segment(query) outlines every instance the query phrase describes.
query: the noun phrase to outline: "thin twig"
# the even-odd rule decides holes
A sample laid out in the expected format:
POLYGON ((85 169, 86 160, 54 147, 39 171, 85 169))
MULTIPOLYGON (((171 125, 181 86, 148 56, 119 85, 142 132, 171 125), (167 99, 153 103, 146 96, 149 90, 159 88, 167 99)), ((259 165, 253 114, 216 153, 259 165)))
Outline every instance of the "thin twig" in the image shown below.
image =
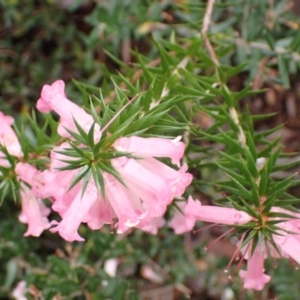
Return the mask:
MULTIPOLYGON (((201 32, 203 38, 207 49, 211 57, 214 62, 216 67, 220 65, 214 50, 207 35, 207 33, 209 29, 210 24, 215 0, 208 0, 205 15, 203 20, 203 24, 201 32)), ((238 134, 238 138, 239 142, 242 146, 242 147, 246 147, 246 138, 242 127, 239 121, 238 114, 235 108, 236 107, 230 107, 229 110, 230 115, 232 119, 237 126, 239 130, 238 134)))
POLYGON ((213 9, 214 4, 215 0, 208 0, 206 10, 203 21, 201 32, 205 45, 212 59, 216 66, 219 66, 219 63, 217 57, 213 48, 209 40, 207 35, 211 20, 213 9))

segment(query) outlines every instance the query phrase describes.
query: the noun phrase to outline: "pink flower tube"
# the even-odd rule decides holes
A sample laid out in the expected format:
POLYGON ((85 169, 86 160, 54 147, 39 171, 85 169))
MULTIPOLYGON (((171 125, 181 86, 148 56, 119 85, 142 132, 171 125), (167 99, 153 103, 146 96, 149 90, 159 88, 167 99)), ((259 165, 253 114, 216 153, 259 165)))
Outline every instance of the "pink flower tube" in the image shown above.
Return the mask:
POLYGON ((236 210, 237 209, 222 207, 201 205, 200 201, 194 201, 190 195, 187 204, 185 208, 185 214, 186 216, 195 218, 197 220, 219 224, 230 225, 245 224, 251 221, 252 217, 245 212, 236 210))
POLYGON ((21 188, 20 192, 22 204, 22 211, 19 217, 20 222, 28 224, 28 228, 24 236, 28 236, 31 235, 36 237, 40 236, 42 232, 50 227, 50 223, 48 221, 47 217, 51 211, 43 203, 40 199, 37 199, 29 188, 25 184, 21 184, 21 188))
MULTIPOLYGON (((94 122, 93 117, 84 111, 84 110, 68 99, 66 98, 64 88, 65 90, 65 83, 61 80, 57 80, 51 85, 44 85, 43 90, 42 88, 41 96, 38 100, 37 105, 37 109, 43 112, 48 113, 52 110, 56 112, 60 117, 60 124, 58 127, 58 133, 63 137, 71 137, 71 135, 67 132, 65 128, 75 132, 78 132, 73 119, 87 132, 89 131, 94 122)), ((101 133, 99 124, 95 124, 94 133, 94 137, 96 142, 100 140, 101 136, 101 133)))
MULTIPOLYGON (((264 263, 265 249, 260 250, 258 246, 257 245, 253 253, 249 259, 248 257, 247 269, 246 271, 242 270, 239 271, 239 275, 244 279, 244 288, 247 289, 254 289, 259 291, 263 289, 266 283, 270 282, 270 276, 264 274, 264 263)), ((250 256, 249 253, 248 256, 250 256)), ((250 251, 249 249, 248 252, 250 251)))
POLYGON ((184 143, 180 142, 181 137, 172 140, 164 138, 146 138, 134 136, 130 137, 124 137, 117 140, 114 144, 114 148, 119 151, 129 152, 140 156, 151 157, 166 157, 171 158, 172 163, 179 166, 180 160, 183 156, 185 147, 184 143))
POLYGON ((11 116, 7 116, 0 112, 0 144, 6 148, 9 153, 10 154, 17 157, 22 157, 23 155, 22 151, 21 146, 17 137, 11 126, 12 126, 14 120, 11 116))

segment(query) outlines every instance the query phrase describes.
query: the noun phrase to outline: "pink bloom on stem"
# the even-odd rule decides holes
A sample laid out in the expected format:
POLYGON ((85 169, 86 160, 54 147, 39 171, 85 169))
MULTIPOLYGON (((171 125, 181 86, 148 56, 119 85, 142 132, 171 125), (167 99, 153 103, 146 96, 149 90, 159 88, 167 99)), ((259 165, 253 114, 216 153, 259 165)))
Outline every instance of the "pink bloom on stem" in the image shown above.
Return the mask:
POLYGON ((142 214, 135 209, 132 203, 132 199, 133 195, 129 195, 128 190, 116 179, 110 174, 104 173, 105 177, 104 176, 105 182, 105 190, 107 199, 112 207, 118 219, 118 226, 117 233, 123 233, 131 227, 136 226, 140 221, 140 214, 142 214))
POLYGON ((54 184, 50 185, 48 183, 52 182, 54 178, 55 173, 54 175, 51 171, 46 170, 42 172, 38 170, 33 166, 27 163, 22 162, 18 162, 15 167, 15 171, 18 176, 18 178, 32 186, 31 187, 31 189, 34 195, 38 198, 44 199, 45 198, 50 198, 50 196, 53 196, 48 191, 50 186, 55 188, 54 184))
POLYGON ((296 219, 291 219, 291 220, 284 222, 278 224, 278 226, 282 228, 282 231, 278 232, 278 235, 274 234, 272 236, 275 242, 279 248, 283 253, 284 254, 298 262, 300 265, 300 234, 299 225, 300 221, 296 219))
POLYGON ((98 230, 99 229, 105 224, 111 224, 114 217, 113 211, 108 201, 105 201, 102 197, 98 197, 97 202, 96 200, 83 220, 84 224, 86 222, 90 229, 94 230, 98 230))
POLYGON ((137 185, 149 192, 153 192, 155 194, 159 195, 162 202, 163 203, 169 204, 173 197, 171 188, 170 184, 168 184, 164 178, 150 171, 141 164, 135 159, 131 158, 122 157, 120 158, 112 159, 111 162, 114 168, 118 171, 122 178, 126 182, 127 180, 133 182, 137 185))
POLYGON ((201 205, 200 201, 195 202, 191 196, 188 198, 188 202, 185 208, 185 214, 186 216, 195 218, 197 220, 219 224, 231 225, 244 224, 248 223, 252 220, 251 216, 245 212, 236 210, 237 209, 232 208, 213 206, 201 205))
POLYGON ((172 228, 175 232, 177 234, 181 234, 192 230, 195 225, 196 219, 193 217, 187 216, 184 214, 185 208, 187 204, 183 202, 180 202, 176 204, 178 205, 178 206, 181 211, 176 210, 176 211, 173 216, 173 218, 169 221, 168 226, 172 228))
MULTIPOLYGON (((87 132, 89 131, 94 122, 93 117, 84 111, 84 110, 68 99, 66 98, 64 88, 65 90, 65 83, 61 80, 57 80, 51 85, 44 85, 41 92, 41 96, 38 100, 37 105, 37 109, 44 113, 48 113, 52 110, 56 112, 60 117, 60 123, 58 127, 58 133, 63 137, 72 137, 65 128, 75 132, 78 132, 73 119, 87 132)), ((94 133, 95 141, 99 141, 101 137, 101 133, 99 124, 95 124, 94 133)))
MULTIPOLYGON (((247 266, 247 270, 246 271, 242 270, 239 271, 239 275, 244 279, 244 288, 247 289, 254 289, 259 291, 263 289, 266 283, 270 282, 270 276, 264 274, 264 264, 265 248, 261 251, 257 245, 253 253, 250 258, 248 258, 247 266)), ((250 251, 249 249, 248 252, 250 251)), ((249 252, 248 255, 249 257, 249 252)))
POLYGON ((188 168, 186 164, 183 164, 178 171, 166 165, 155 158, 150 157, 140 160, 139 159, 139 163, 153 173, 164 178, 167 183, 171 188, 172 193, 173 197, 180 197, 184 192, 187 187, 191 184, 193 177, 190 173, 186 173, 188 168))
POLYGON ((98 193, 93 181, 90 180, 83 195, 81 197, 81 189, 77 194, 75 198, 74 198, 66 212, 64 213, 63 218, 60 222, 54 221, 51 222, 51 225, 56 225, 49 230, 52 232, 58 232, 66 240, 71 242, 74 241, 84 241, 84 239, 79 235, 77 231, 86 214, 87 214, 93 205, 95 201, 97 201, 98 197, 98 193))
POLYGON ((172 163, 179 166, 181 159, 184 153, 185 147, 184 143, 180 142, 181 137, 178 137, 172 140, 164 138, 146 138, 134 136, 130 137, 124 137, 117 140, 114 144, 114 148, 119 151, 129 152, 143 157, 166 157, 171 158, 172 163))
POLYGON ((0 112, 0 144, 6 148, 9 153, 10 154, 17 157, 22 157, 23 155, 21 147, 18 139, 16 135, 11 126, 14 122, 14 120, 11 116, 7 116, 0 112))
POLYGON ((19 217, 20 222, 28 224, 28 228, 24 236, 32 235, 37 237, 41 235, 42 232, 50 227, 50 223, 48 221, 47 217, 50 213, 50 209, 45 206, 42 200, 36 198, 32 191, 28 188, 25 184, 21 183, 21 188, 20 192, 22 204, 22 211, 19 217))

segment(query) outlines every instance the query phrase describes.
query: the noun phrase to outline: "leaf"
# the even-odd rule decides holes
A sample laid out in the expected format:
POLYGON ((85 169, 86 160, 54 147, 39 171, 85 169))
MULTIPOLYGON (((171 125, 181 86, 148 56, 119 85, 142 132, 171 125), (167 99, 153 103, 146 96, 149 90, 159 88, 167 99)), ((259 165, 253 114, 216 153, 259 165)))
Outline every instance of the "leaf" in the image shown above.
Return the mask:
POLYGON ((81 194, 81 198, 82 198, 84 194, 88 184, 90 181, 90 180, 92 173, 92 168, 89 167, 87 172, 85 174, 83 178, 82 190, 81 194))
POLYGON ((87 144, 86 139, 85 139, 79 134, 65 127, 64 128, 77 142, 85 145, 87 144))
POLYGON ((278 57, 278 62, 279 70, 281 81, 284 87, 288 89, 289 88, 290 88, 289 74, 288 72, 287 63, 282 55, 279 54, 278 57))
POLYGON ((95 184, 98 191, 101 191, 101 193, 104 199, 105 199, 105 185, 103 175, 101 169, 94 164, 92 164, 92 173, 95 184))
POLYGON ((89 130, 87 137, 87 142, 90 148, 93 149, 94 145, 95 147, 94 138, 94 132, 95 124, 94 122, 89 130))
POLYGON ((268 165, 265 165, 260 175, 259 188, 259 194, 260 196, 264 196, 266 193, 266 191, 269 179, 269 174, 268 165))
POLYGON ((97 167, 98 167, 102 170, 110 174, 116 178, 120 183, 126 187, 127 187, 125 183, 119 173, 108 163, 99 162, 97 165, 97 167))
POLYGON ((82 179, 89 171, 89 167, 90 166, 86 165, 85 166, 84 165, 76 175, 73 180, 72 180, 70 185, 68 189, 68 193, 77 183, 79 183, 82 179))

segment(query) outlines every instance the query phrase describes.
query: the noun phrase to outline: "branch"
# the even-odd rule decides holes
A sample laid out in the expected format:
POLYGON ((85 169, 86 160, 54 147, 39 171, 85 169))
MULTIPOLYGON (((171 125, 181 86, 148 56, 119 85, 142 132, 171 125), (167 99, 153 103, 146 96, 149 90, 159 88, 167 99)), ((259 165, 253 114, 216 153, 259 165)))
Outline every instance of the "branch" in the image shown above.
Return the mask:
POLYGON ((207 33, 210 25, 213 8, 215 0, 208 0, 208 5, 207 3, 206 11, 204 16, 203 23, 201 31, 201 34, 203 38, 205 45, 212 59, 216 66, 219 66, 219 63, 217 57, 211 44, 207 36, 207 33))

